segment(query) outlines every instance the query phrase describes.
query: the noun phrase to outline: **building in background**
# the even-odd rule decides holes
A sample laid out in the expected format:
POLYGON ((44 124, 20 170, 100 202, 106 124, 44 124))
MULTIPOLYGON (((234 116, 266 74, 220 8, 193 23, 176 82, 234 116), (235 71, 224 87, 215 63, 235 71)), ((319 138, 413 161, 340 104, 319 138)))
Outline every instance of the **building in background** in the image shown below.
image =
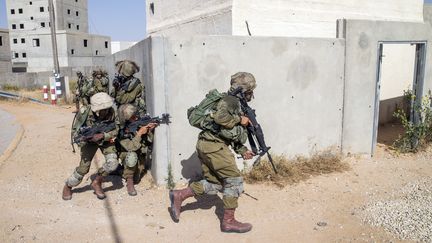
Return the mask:
POLYGON ((127 49, 136 44, 137 42, 118 41, 117 41, 112 41, 111 44, 111 54, 113 54, 120 51, 127 49))
POLYGON ((10 56, 11 51, 9 41, 9 31, 6 29, 0 29, 0 73, 4 73, 11 72, 12 69, 11 64, 11 54, 10 56))
POLYGON ((423 22, 423 0, 366 0, 362 1, 348 0, 343 1, 337 0, 319 0, 309 1, 285 0, 146 0, 147 10, 147 31, 149 35, 155 34, 172 35, 223 35, 246 36, 250 34, 254 36, 280 36, 303 37, 317 37, 332 38, 336 36, 336 19, 355 19, 388 21, 423 22))
MULTIPOLYGON (((6 0, 8 25, 10 38, 12 65, 13 72, 37 72, 52 71, 54 68, 50 26, 51 26, 48 6, 48 0, 6 0)), ((60 67, 76 67, 76 68, 93 66, 101 58, 111 54, 111 41, 110 37, 89 34, 87 0, 54 0, 54 6, 55 10, 58 53, 60 67)))

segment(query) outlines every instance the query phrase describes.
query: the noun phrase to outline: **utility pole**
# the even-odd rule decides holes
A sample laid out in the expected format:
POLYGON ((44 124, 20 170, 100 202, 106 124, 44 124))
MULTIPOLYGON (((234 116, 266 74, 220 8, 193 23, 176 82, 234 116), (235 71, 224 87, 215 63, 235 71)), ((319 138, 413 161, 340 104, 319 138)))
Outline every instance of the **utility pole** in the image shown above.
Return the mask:
POLYGON ((53 0, 48 0, 48 4, 50 20, 52 46, 53 52, 54 69, 54 73, 55 77, 59 77, 60 75, 60 70, 59 66, 58 53, 56 35, 56 27, 55 12, 54 7, 53 0))

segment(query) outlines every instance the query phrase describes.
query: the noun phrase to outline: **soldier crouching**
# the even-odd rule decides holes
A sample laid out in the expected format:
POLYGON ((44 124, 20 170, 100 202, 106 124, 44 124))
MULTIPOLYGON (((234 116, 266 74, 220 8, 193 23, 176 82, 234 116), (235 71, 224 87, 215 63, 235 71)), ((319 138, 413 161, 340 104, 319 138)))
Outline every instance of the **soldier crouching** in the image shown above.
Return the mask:
POLYGON ((144 170, 148 151, 147 147, 150 142, 147 137, 147 134, 157 126, 157 123, 150 123, 142 127, 134 134, 130 133, 127 128, 127 125, 138 120, 138 111, 136 107, 130 104, 125 104, 120 106, 119 110, 119 114, 121 125, 121 130, 119 138, 120 149, 120 158, 124 167, 123 172, 123 177, 126 181, 126 185, 127 191, 130 196, 135 196, 137 193, 134 187, 134 183, 139 181, 144 170))
POLYGON ((91 185, 98 199, 103 199, 106 197, 102 188, 103 178, 116 169, 118 165, 117 153, 114 142, 119 130, 119 123, 115 108, 113 106, 113 99, 106 93, 97 93, 90 98, 90 105, 81 107, 81 108, 72 127, 72 135, 75 137, 79 137, 83 128, 91 129, 93 127, 99 126, 102 124, 109 124, 112 129, 105 131, 99 132, 81 140, 78 144, 80 148, 81 158, 80 163, 71 176, 66 181, 66 183, 63 189, 62 198, 69 201, 72 197, 72 188, 80 184, 83 178, 89 171, 93 157, 99 148, 101 150, 105 158, 105 163, 99 168, 95 178, 92 182, 91 185))
MULTIPOLYGON (((220 127, 220 131, 203 130, 199 135, 196 148, 201 164, 203 172, 203 180, 191 183, 189 187, 181 190, 176 190, 170 191, 169 195, 171 203, 171 214, 175 222, 179 220, 182 202, 187 198, 192 196, 205 194, 216 195, 218 191, 223 192, 224 213, 220 228, 224 232, 234 232, 243 233, 252 230, 252 224, 238 222, 234 216, 235 211, 238 206, 238 199, 243 191, 243 180, 241 173, 237 167, 234 156, 229 147, 230 145, 236 153, 241 155, 245 159, 250 159, 254 156, 253 152, 249 150, 243 145, 247 139, 247 132, 245 128, 250 122, 248 118, 242 114, 239 98, 228 93, 216 104, 216 110, 209 115, 213 118, 215 124, 220 127)), ((256 81, 252 74, 242 72, 234 74, 231 78, 231 86, 230 91, 236 90, 240 87, 244 96, 249 102, 253 96, 253 91, 256 86, 256 81)))

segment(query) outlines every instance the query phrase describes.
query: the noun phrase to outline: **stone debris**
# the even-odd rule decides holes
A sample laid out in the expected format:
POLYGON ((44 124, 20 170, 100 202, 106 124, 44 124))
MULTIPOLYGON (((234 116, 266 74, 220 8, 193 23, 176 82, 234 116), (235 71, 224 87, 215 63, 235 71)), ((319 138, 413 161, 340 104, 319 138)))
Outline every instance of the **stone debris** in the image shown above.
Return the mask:
POLYGON ((392 200, 375 202, 366 206, 363 213, 363 217, 365 222, 374 226, 378 226, 382 227, 389 232, 396 234, 401 240, 412 240, 424 242, 432 242, 432 178, 428 178, 420 181, 410 183, 398 191, 393 194, 392 200))

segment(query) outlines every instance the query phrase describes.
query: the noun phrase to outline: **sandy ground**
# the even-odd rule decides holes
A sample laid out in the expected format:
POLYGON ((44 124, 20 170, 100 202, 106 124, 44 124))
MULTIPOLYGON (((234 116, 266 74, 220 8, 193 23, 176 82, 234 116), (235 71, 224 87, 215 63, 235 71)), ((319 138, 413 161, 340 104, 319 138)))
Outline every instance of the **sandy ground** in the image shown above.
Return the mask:
MULTIPOLYGON (((251 232, 244 234, 231 234, 221 233, 219 227, 219 218, 222 212, 222 201, 211 198, 188 199, 179 223, 172 222, 168 212, 169 203, 168 192, 165 188, 157 188, 150 183, 149 175, 137 186, 138 196, 132 197, 128 196, 123 182, 117 177, 111 177, 103 184, 107 191, 107 200, 97 200, 90 187, 90 173, 74 191, 73 199, 69 201, 62 201, 61 192, 65 179, 79 162, 79 154, 72 154, 69 142, 69 129, 73 116, 71 109, 51 107, 27 103, 19 103, 0 101, 0 108, 14 114, 24 128, 24 134, 20 143, 12 155, 0 165, 0 242, 191 242, 368 242, 398 242, 397 238, 380 228, 374 228, 363 223, 359 215, 367 203, 387 198, 394 191, 406 184, 420 178, 432 176, 431 153, 424 153, 413 156, 396 157, 386 152, 385 145, 379 145, 377 156, 371 159, 351 158, 347 159, 353 169, 347 172, 315 177, 301 183, 280 189, 270 185, 245 185, 246 192, 259 200, 257 201, 245 195, 240 198, 240 205, 237 215, 240 220, 251 222, 254 227, 251 232), (317 222, 325 222, 327 226, 318 226, 317 222)), ((91 173, 97 169, 93 163, 91 173)))

